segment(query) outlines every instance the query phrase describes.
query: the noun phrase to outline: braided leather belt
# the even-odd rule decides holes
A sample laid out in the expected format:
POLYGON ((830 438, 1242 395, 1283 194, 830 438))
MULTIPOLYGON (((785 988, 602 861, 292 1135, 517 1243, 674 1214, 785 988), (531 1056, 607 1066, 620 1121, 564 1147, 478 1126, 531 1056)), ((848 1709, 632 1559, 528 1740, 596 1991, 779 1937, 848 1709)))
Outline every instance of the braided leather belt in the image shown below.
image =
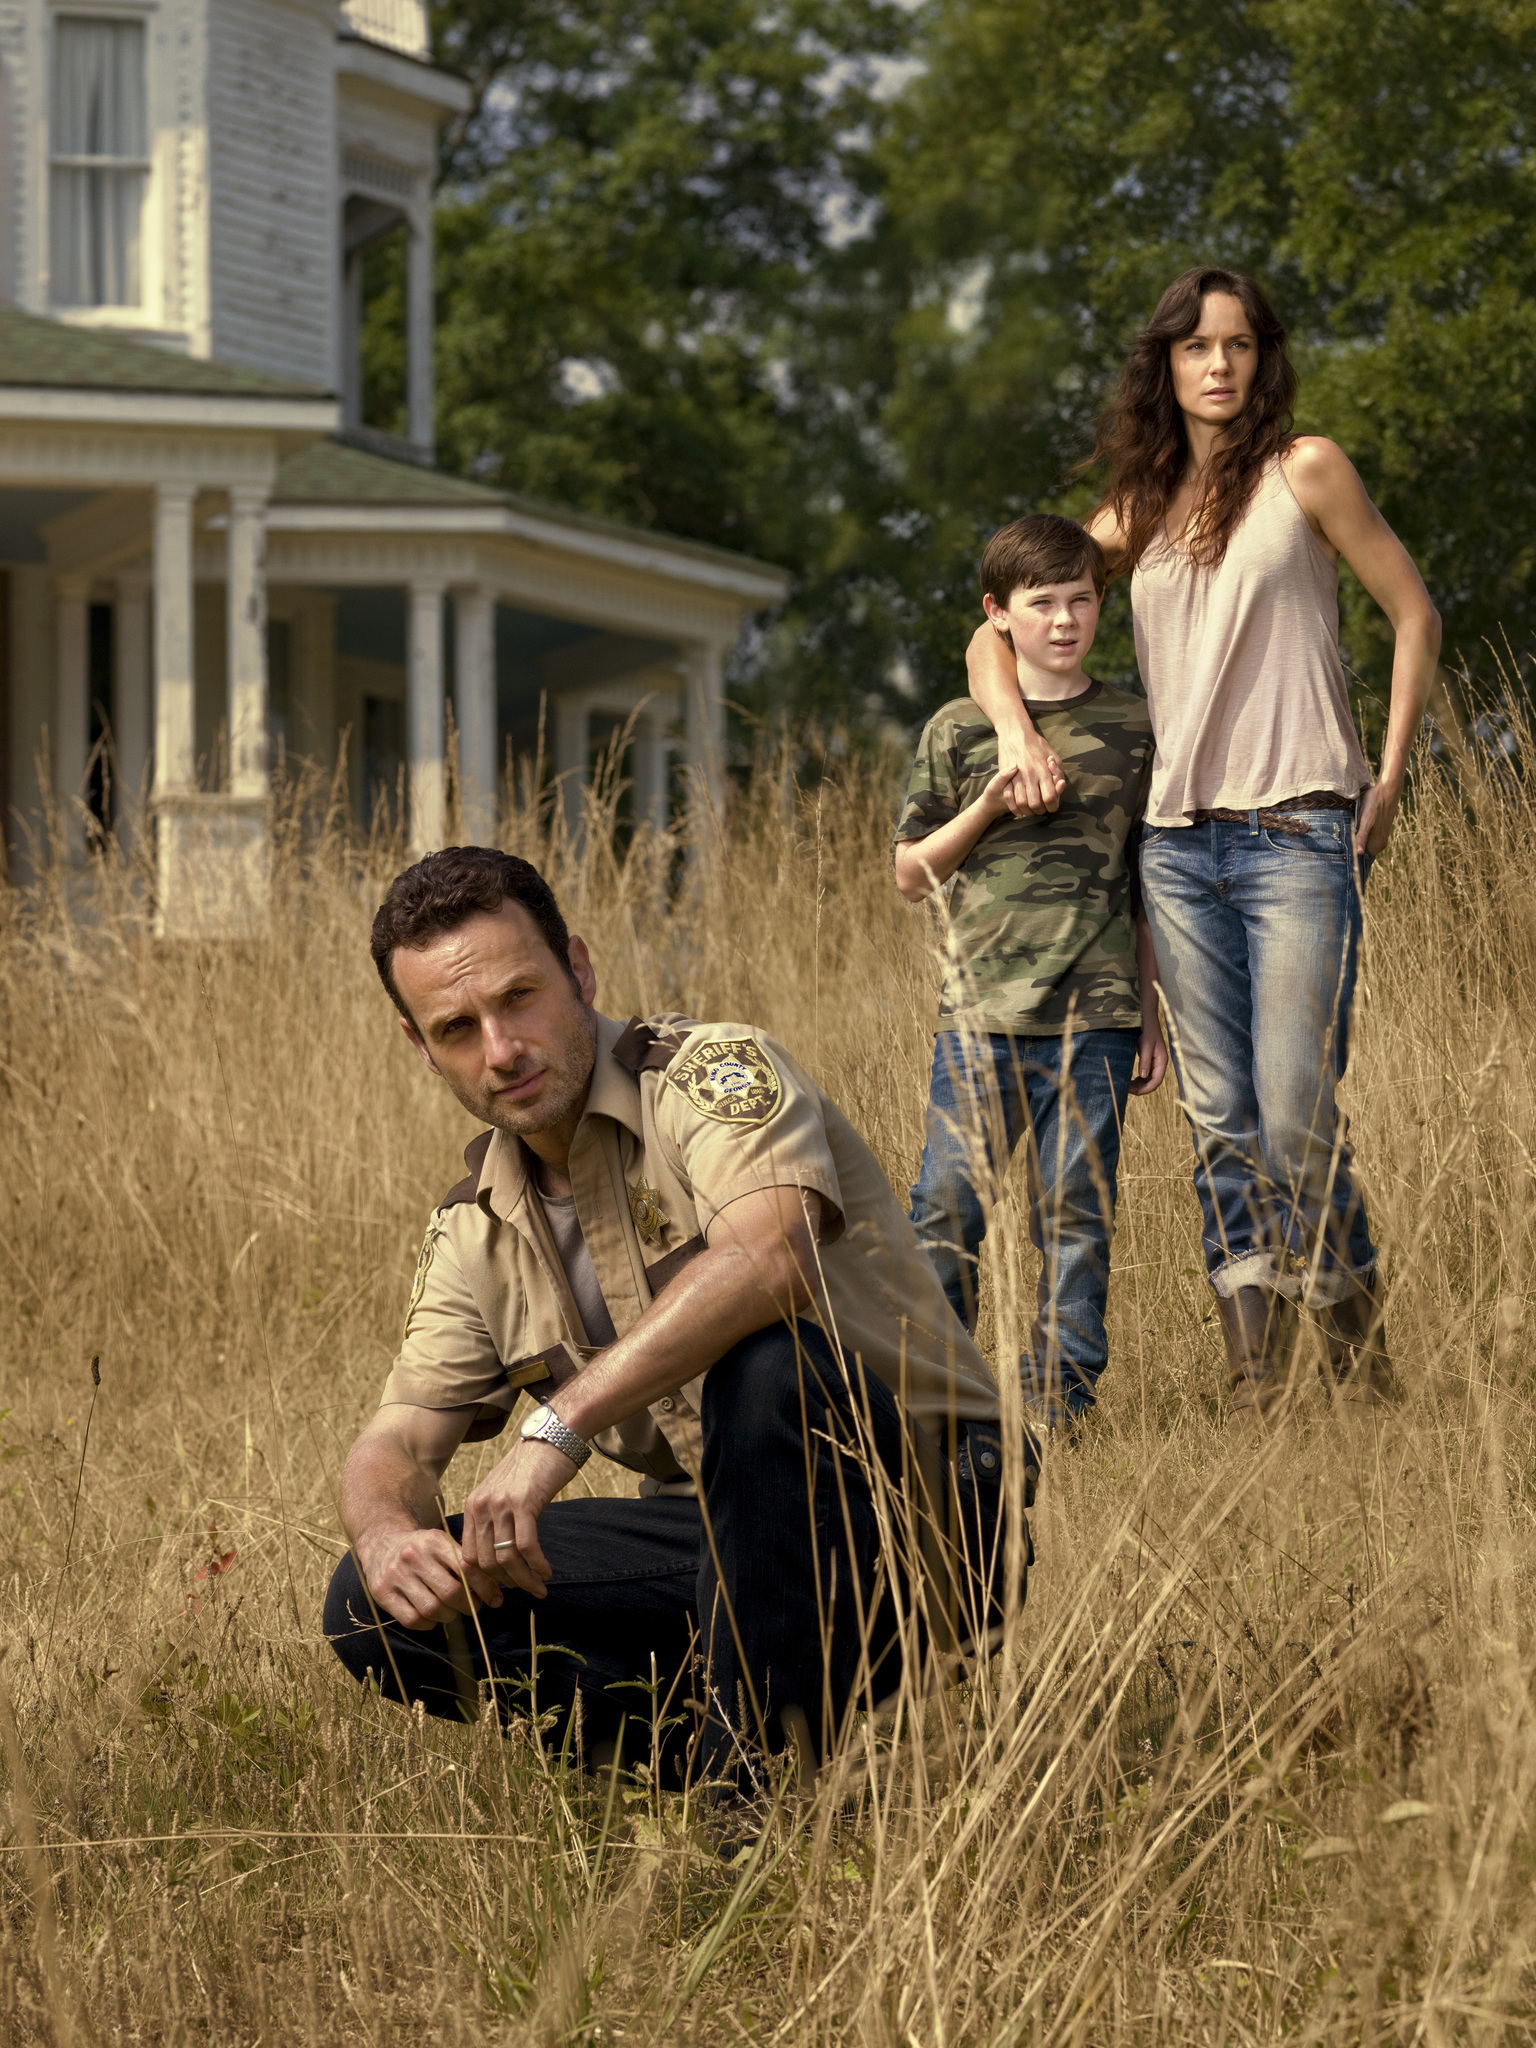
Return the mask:
POLYGON ((1246 824, 1255 816, 1260 827, 1297 836, 1304 835, 1308 829, 1304 823, 1286 814, 1304 810, 1326 809, 1354 812, 1357 800, 1334 791, 1312 791, 1255 812, 1229 808, 1198 809, 1191 814, 1191 823, 1197 825, 1213 822, 1246 824))

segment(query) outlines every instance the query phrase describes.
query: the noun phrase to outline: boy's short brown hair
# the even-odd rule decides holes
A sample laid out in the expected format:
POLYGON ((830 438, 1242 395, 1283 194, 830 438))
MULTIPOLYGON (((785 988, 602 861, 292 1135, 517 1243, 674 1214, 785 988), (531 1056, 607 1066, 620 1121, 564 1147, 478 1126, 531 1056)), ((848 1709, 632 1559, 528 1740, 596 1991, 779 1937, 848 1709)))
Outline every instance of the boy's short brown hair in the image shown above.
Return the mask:
POLYGON ((1016 519, 996 532, 988 543, 980 563, 980 579, 983 593, 1005 608, 1014 590, 1068 582, 1085 575, 1091 576, 1097 595, 1103 597, 1107 574, 1105 554, 1097 541, 1077 522, 1057 515, 1037 514, 1016 519))

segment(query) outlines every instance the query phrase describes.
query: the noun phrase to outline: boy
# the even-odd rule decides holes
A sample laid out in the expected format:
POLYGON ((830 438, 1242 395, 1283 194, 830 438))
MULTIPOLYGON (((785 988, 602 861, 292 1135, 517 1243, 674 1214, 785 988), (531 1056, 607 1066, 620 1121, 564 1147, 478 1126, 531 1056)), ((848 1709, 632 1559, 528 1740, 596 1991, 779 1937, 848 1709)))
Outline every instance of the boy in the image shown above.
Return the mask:
POLYGON ((1106 577, 1103 552, 1079 524, 1038 514, 1012 522, 992 537, 980 563, 986 616, 1014 649, 1021 693, 1034 722, 1062 760, 1068 785, 1055 814, 1013 817, 1004 798, 995 730, 969 697, 946 703, 924 728, 896 836, 896 884, 915 903, 949 882, 949 944, 920 1177, 911 1194, 911 1219, 962 1322, 975 1331, 979 1245, 1015 1145, 1030 1130, 1030 1233, 1042 1261, 1037 1318, 1020 1370, 1026 1410, 1048 1429, 1070 1429, 1090 1408, 1107 1356, 1104 1314, 1121 1129, 1129 1094, 1148 1094, 1160 1084, 1167 1059, 1159 1028, 1150 935, 1134 895, 1134 841, 1150 774, 1153 740, 1145 701, 1092 680, 1082 667, 1093 641, 1106 577))

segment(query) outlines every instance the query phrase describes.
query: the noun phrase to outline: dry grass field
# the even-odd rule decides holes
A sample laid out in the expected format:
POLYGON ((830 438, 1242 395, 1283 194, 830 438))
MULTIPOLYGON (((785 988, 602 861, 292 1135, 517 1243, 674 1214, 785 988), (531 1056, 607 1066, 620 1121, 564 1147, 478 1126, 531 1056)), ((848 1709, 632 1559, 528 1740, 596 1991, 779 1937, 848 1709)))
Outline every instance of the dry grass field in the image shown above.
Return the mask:
MULTIPOLYGON (((531 1732, 424 1722, 357 1690, 317 1635, 342 1460, 386 1373, 423 1224, 471 1131, 405 1048, 364 943, 392 850, 289 829, 279 843, 270 935, 240 946, 167 946, 145 931, 133 876, 105 866, 86 895, 61 885, 0 905, 0 1550, 4 1804, 0 1808, 0 2033, 7 2044, 215 2043, 240 2048, 402 2043, 859 2043, 861 2048, 1040 2048, 1053 2043, 1504 2042, 1536 2033, 1536 1423, 1530 1323, 1536 1088, 1536 807, 1528 791, 1428 773, 1369 889, 1367 954, 1347 1100, 1392 1284, 1389 1328, 1405 1398, 1376 1414, 1333 1413, 1316 1391, 1272 1434, 1234 1432, 1217 1403, 1221 1353, 1199 1267, 1188 1145, 1170 1087, 1130 1113, 1102 1408, 1076 1445, 1050 1452, 1033 1523, 1038 1559, 1015 1640, 978 1682, 940 1695, 890 1737, 866 1730, 862 1770, 792 1808, 734 1865, 721 1862, 690 1811, 636 1779, 579 1773, 531 1732)), ((781 1037, 861 1125, 899 1188, 917 1164, 935 984, 927 925, 889 882, 892 777, 854 769, 804 799, 767 765, 678 885, 673 849, 642 841, 620 865, 595 830, 582 857, 522 828, 596 957, 603 1008, 749 1017, 781 1037)), ((1006 1369, 1035 1285, 1015 1205, 993 1242, 983 1338, 1006 1369)), ((452 1507, 496 1448, 479 1446, 450 1472, 452 1507)))

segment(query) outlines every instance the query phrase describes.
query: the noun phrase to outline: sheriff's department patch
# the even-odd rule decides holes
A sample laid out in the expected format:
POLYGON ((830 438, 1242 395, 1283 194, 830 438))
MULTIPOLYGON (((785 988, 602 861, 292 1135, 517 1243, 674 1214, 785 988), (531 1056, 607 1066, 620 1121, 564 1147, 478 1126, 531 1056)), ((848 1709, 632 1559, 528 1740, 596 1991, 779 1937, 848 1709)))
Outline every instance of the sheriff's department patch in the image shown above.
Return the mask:
POLYGON ((763 1125, 773 1117, 782 1102, 782 1085, 772 1062, 753 1037, 714 1040, 703 1043, 679 1063, 669 1068, 667 1077, 702 1115, 730 1124, 749 1126, 763 1125))

